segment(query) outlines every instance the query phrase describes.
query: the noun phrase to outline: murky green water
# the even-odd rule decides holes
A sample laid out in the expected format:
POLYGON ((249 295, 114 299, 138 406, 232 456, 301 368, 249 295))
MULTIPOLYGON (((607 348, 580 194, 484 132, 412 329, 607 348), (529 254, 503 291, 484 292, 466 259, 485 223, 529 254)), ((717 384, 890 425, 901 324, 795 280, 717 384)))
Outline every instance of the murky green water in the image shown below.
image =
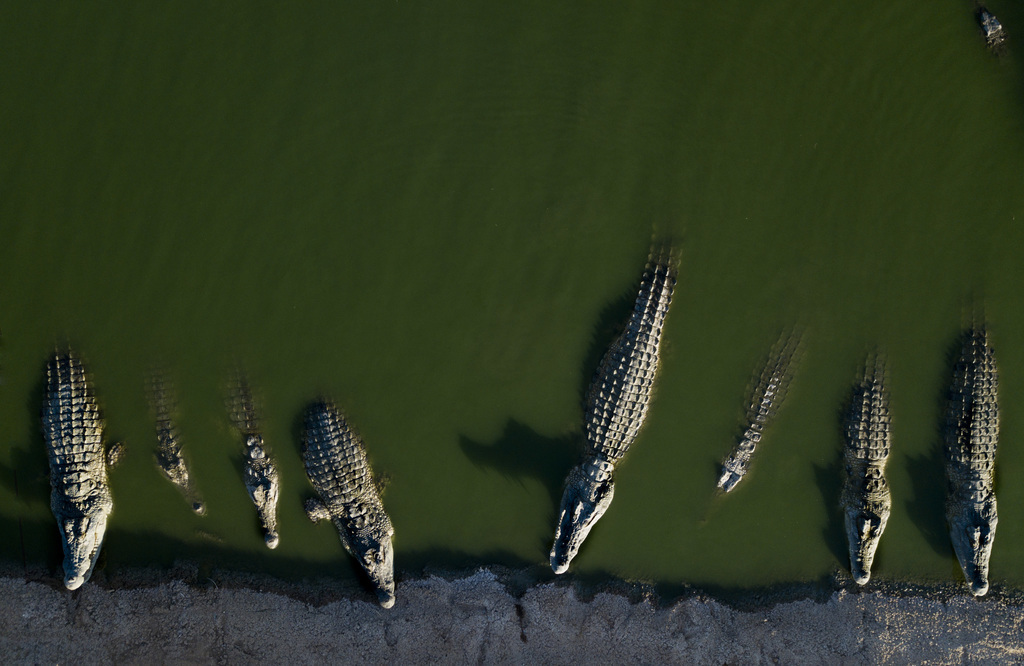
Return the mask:
MULTIPOLYGON (((562 479, 574 460, 584 387, 630 301, 653 233, 676 238, 683 251, 680 283, 666 330, 661 378, 647 426, 619 471, 615 502, 574 563, 575 572, 731 587, 816 578, 846 564, 838 511, 840 411, 867 348, 881 343, 891 360, 894 442, 888 473, 895 503, 874 570, 879 579, 956 580, 960 575, 945 534, 938 426, 950 348, 970 303, 984 303, 1002 372, 1003 433, 998 461, 999 526, 991 568, 994 583, 1024 584, 1024 458, 1024 268, 1018 256, 1024 240, 1024 77, 1015 54, 999 62, 986 53, 966 1, 809 6, 805 3, 516 3, 507 7, 401 2, 356 7, 185 3, 131 10, 15 2, 0 7, 0 374, 0 558, 57 564, 59 555, 37 415, 45 362, 56 341, 70 339, 90 363, 113 438, 128 441, 131 453, 112 477, 116 506, 105 548, 107 567, 171 562, 182 557, 280 575, 353 574, 332 528, 307 522, 300 504, 311 492, 297 451, 301 411, 320 391, 334 395, 363 434, 375 469, 392 478, 384 499, 396 527, 397 568, 415 572, 429 565, 546 564, 562 479), (806 352, 788 401, 742 485, 729 496, 715 496, 716 466, 736 442, 747 381, 781 328, 798 321, 806 328, 806 352), (265 435, 283 473, 280 549, 266 552, 240 476, 241 449, 222 407, 227 370, 240 359, 264 398, 265 435), (179 391, 182 435, 210 513, 197 518, 152 464, 155 438, 143 387, 154 359, 168 366, 179 391)), ((990 4, 1015 37, 1024 35, 1024 11, 1008 2, 990 4)))

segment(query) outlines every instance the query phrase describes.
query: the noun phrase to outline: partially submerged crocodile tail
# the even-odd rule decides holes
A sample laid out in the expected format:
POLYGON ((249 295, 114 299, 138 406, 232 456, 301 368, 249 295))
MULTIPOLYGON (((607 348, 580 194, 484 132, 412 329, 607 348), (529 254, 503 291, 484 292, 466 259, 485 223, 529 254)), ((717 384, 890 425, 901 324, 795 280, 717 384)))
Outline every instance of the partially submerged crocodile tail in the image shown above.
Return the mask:
POLYGON ((653 267, 660 267, 674 279, 678 278, 678 271, 681 260, 681 251, 678 244, 666 239, 659 239, 657 238, 652 240, 652 244, 647 259, 646 269, 649 270, 653 267))
POLYGON ((787 395, 802 347, 803 334, 800 328, 794 327, 783 331, 775 344, 771 347, 759 374, 755 375, 749 389, 744 428, 737 444, 723 463, 717 486, 726 492, 730 492, 746 476, 753 455, 765 431, 774 419, 787 395))
POLYGON ((156 425, 157 448, 156 459, 157 465, 164 477, 179 489, 194 512, 199 515, 205 515, 206 507, 196 488, 186 459, 182 451, 181 439, 177 424, 177 402, 174 388, 166 372, 161 367, 156 367, 151 371, 147 384, 150 405, 156 425))
POLYGON ((235 369, 232 374, 230 381, 228 404, 229 417, 234 426, 244 438, 248 435, 259 431, 260 427, 258 417, 258 406, 247 376, 241 369, 235 369))

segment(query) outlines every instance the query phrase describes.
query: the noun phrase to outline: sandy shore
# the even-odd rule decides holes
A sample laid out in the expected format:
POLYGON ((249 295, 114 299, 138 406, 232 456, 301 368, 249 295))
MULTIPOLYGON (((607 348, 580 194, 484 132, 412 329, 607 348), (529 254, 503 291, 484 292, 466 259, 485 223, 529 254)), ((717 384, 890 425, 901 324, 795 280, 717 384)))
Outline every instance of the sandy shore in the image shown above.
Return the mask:
POLYGON ((886 592, 853 593, 842 590, 818 598, 770 603, 759 609, 741 609, 698 594, 667 604, 602 591, 582 601, 572 585, 545 583, 510 593, 507 579, 485 569, 448 578, 433 576, 400 582, 396 607, 383 611, 363 591, 332 589, 329 583, 280 584, 252 579, 199 585, 179 580, 135 587, 92 582, 74 593, 64 591, 56 580, 29 580, 16 576, 0 577, 0 650, 4 663, 249 663, 262 661, 282 663, 378 663, 386 661, 462 663, 704 663, 991 663, 1024 662, 1024 603, 1004 596, 977 600, 962 592, 908 596, 886 592))

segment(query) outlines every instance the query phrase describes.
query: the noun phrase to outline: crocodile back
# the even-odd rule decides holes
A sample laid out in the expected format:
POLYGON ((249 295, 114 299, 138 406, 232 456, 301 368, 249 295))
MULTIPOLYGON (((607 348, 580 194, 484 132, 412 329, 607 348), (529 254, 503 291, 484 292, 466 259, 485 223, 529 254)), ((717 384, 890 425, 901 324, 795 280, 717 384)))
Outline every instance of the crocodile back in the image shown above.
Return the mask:
POLYGON ((344 417, 332 403, 323 400, 317 402, 309 408, 305 416, 305 432, 302 453, 307 474, 312 484, 332 514, 339 512, 341 507, 353 503, 369 491, 373 491, 372 481, 363 443, 358 436, 350 427, 344 417))
POLYGON ((844 492, 852 496, 845 503, 849 504, 860 499, 879 499, 889 491, 883 474, 891 446, 891 419, 885 371, 879 360, 867 368, 864 379, 854 390, 846 420, 844 458, 847 482, 844 492))
POLYGON ((624 455, 637 435, 645 419, 657 370, 662 329, 667 315, 676 281, 676 272, 670 260, 652 260, 646 268, 630 319, 624 331, 615 341, 606 353, 591 383, 586 403, 585 429, 588 453, 614 463, 624 455))
POLYGON ((103 440, 103 421, 90 383, 81 362, 71 351, 55 354, 48 364, 46 396, 42 411, 42 425, 50 466, 53 511, 58 515, 64 515, 71 511, 89 513, 98 507, 92 505, 97 499, 102 504, 110 504, 103 440))
POLYGON ((993 471, 999 430, 998 389, 998 374, 994 352, 988 341, 988 332, 984 329, 973 329, 964 334, 959 355, 954 366, 953 381, 950 388, 947 415, 944 430, 945 452, 951 485, 955 487, 970 487, 992 493, 993 471))

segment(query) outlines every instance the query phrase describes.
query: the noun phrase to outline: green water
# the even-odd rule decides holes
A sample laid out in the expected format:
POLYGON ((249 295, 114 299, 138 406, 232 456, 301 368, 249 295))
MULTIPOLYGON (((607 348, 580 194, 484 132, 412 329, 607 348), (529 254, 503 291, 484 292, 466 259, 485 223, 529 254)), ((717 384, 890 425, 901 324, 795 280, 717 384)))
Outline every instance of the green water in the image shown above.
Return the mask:
MULTIPOLYGON (((112 439, 127 441, 131 453, 111 477, 116 505, 105 547, 107 569, 188 559, 281 575, 355 575, 332 528, 306 521, 300 505, 311 492, 298 454, 301 412, 321 392, 335 396, 363 435, 375 470, 391 477, 384 500, 396 528, 396 566, 412 574, 429 566, 546 565, 562 479, 576 457, 583 389, 631 299, 653 234, 674 238, 682 251, 681 278, 665 333, 662 369, 648 424, 618 472, 616 499, 572 565, 575 572, 729 588, 814 579, 846 565, 838 508, 841 408, 868 348, 883 345, 891 361, 894 440, 888 475, 895 502, 875 567, 876 578, 950 582, 961 577, 945 534, 938 427, 951 347, 969 306, 983 304, 1000 362, 1003 422, 997 485, 1000 520, 991 567, 994 584, 1024 585, 1024 462, 1024 268, 1017 256, 1024 241, 1024 74, 1015 53, 999 61, 987 55, 966 1, 816 5, 801 2, 517 3, 502 5, 402 2, 367 4, 178 3, 134 8, 15 2, 0 6, 0 487, 0 558, 57 565, 60 556, 37 417, 46 358, 57 341, 71 340, 91 367, 112 439), (750 375, 781 329, 796 322, 806 329, 805 354, 791 394, 744 482, 729 497, 714 494, 718 463, 734 445, 750 375), (241 449, 222 405, 228 369, 243 362, 263 397, 265 434, 283 475, 280 548, 265 550, 240 474, 241 449), (197 518, 152 464, 155 438, 143 388, 156 358, 169 369, 179 391, 181 434, 209 515, 197 518)), ((1015 38, 1024 34, 1024 11, 1009 2, 990 3, 1015 38)))

